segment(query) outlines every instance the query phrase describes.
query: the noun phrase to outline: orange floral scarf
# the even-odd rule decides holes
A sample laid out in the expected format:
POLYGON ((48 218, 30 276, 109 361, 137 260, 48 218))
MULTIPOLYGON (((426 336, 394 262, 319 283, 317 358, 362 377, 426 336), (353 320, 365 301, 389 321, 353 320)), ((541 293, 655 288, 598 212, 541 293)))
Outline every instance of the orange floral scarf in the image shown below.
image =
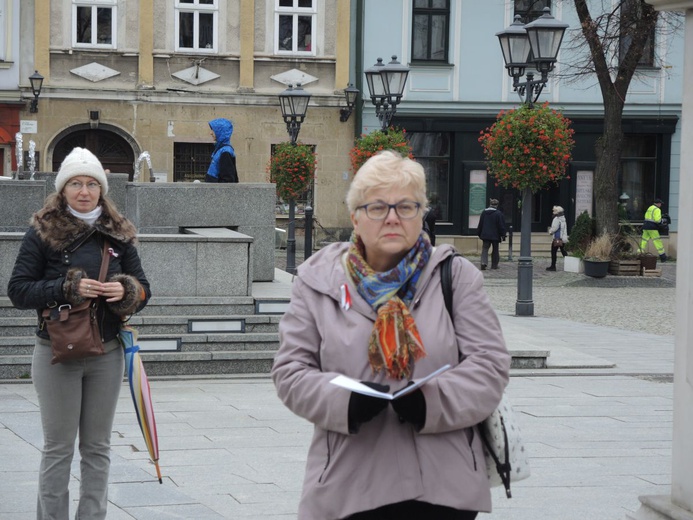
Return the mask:
POLYGON ((432 247, 426 234, 422 233, 416 243, 397 266, 389 271, 377 273, 366 263, 363 243, 358 235, 353 232, 347 256, 347 271, 358 292, 376 312, 377 316, 369 342, 368 351, 369 362, 374 373, 386 369, 389 377, 399 380, 410 377, 414 361, 424 357, 426 353, 413 317, 409 311, 409 305, 413 299, 418 279, 431 254, 432 247))

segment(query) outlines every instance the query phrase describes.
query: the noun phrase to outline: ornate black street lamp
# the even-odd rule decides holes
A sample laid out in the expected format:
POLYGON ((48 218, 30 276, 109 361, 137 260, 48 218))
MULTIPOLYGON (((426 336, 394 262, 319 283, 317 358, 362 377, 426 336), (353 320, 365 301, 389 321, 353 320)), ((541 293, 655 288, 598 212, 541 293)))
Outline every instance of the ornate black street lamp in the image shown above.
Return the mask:
POLYGON ((543 15, 532 22, 524 25, 517 14, 513 23, 503 31, 496 34, 499 39, 507 72, 513 79, 513 87, 523 101, 531 107, 538 98, 548 80, 548 75, 554 68, 565 31, 570 25, 555 19, 551 14, 547 6, 543 11, 543 15), (520 79, 530 67, 540 73, 540 79, 534 80, 534 72, 527 72, 526 81, 520 83, 520 79))
POLYGON ((360 92, 359 89, 355 88, 350 82, 347 87, 344 91, 345 100, 347 105, 346 108, 340 108, 340 122, 346 122, 349 118, 354 109, 360 92))
MULTIPOLYGON (((286 90, 279 94, 280 105, 284 121, 287 127, 287 131, 290 137, 292 146, 296 144, 301 125, 305 119, 308 106, 311 95, 302 89, 300 84, 297 84, 295 88, 290 84, 286 90)), ((294 275, 296 271, 295 256, 295 201, 292 197, 289 201, 289 214, 287 248, 287 254, 286 271, 294 275)))
POLYGON ((397 105, 401 102, 409 72, 409 68, 397 61, 397 56, 393 55, 391 62, 386 65, 383 63, 382 58, 377 58, 377 63, 364 71, 371 100, 376 109, 376 114, 380 121, 382 130, 386 132, 397 109, 397 105))
MULTIPOLYGON (((515 20, 508 28, 496 34, 499 39, 507 72, 513 79, 513 87, 525 104, 532 108, 548 80, 548 75, 554 68, 565 31, 569 26, 551 16, 549 8, 544 8, 543 15, 531 23, 523 25, 519 15, 515 16, 515 20), (534 72, 527 72, 525 82, 519 80, 529 68, 540 72, 540 79, 534 79, 534 72)), ((532 296, 532 285, 533 269, 531 253, 531 220, 533 196, 530 188, 525 188, 522 192, 522 208, 520 256, 518 260, 518 289, 516 305, 516 316, 534 316, 534 307, 532 296)))
POLYGON ((34 99, 31 101, 30 108, 30 113, 38 113, 38 99, 40 95, 44 78, 44 77, 36 71, 29 78, 34 99))

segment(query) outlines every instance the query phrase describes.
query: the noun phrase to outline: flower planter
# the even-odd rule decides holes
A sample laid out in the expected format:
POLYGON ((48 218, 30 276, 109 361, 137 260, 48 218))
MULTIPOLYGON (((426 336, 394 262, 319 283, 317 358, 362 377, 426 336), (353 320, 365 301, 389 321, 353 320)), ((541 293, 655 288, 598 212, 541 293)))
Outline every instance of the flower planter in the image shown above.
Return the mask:
POLYGON ((600 261, 584 259, 584 274, 588 276, 598 278, 605 277, 608 273, 609 266, 610 262, 609 260, 604 261, 600 261))
POLYGON ((657 256, 650 254, 645 254, 640 257, 640 261, 641 267, 647 270, 652 270, 656 269, 657 263, 657 256))
POLYGON ((620 259, 616 260, 612 260, 609 265, 608 272, 609 274, 621 276, 639 276, 641 268, 640 261, 639 259, 620 259))
POLYGON ((582 259, 577 257, 571 256, 565 256, 564 259, 564 272, 583 273, 584 271, 584 263, 582 259))

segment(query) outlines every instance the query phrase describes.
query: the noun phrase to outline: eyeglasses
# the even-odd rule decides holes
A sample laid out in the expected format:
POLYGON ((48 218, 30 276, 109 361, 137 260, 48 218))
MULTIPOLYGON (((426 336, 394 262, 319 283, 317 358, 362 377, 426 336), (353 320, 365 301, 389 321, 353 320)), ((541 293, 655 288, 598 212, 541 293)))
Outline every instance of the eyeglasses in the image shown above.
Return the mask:
POLYGON ((391 209, 394 209, 398 217, 403 220, 409 220, 415 218, 419 211, 421 205, 419 203, 411 201, 403 201, 396 204, 389 204, 382 202, 375 202, 356 207, 357 210, 364 209, 368 218, 377 221, 384 220, 388 215, 391 209))
POLYGON ((100 190, 101 186, 98 182, 89 182, 85 184, 79 181, 67 182, 66 187, 74 191, 80 191, 86 186, 89 192, 94 192, 100 190))

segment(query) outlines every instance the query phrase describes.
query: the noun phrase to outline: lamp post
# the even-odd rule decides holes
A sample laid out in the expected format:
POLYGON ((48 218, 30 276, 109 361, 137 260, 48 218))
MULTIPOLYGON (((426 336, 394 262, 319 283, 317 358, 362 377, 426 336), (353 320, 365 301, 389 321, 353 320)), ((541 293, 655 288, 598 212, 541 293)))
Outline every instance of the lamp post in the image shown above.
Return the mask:
MULTIPOLYGON (((302 89, 301 85, 297 84, 295 88, 290 84, 286 90, 279 94, 280 105, 283 119, 286 124, 288 133, 290 137, 292 146, 296 144, 301 125, 304 121, 311 95, 302 89)), ((289 216, 287 246, 287 255, 286 270, 291 274, 295 274, 296 270, 295 259, 295 201, 292 197, 289 201, 289 216)))
POLYGON ((44 77, 36 71, 29 78, 34 99, 31 101, 30 108, 30 113, 38 113, 38 99, 40 95, 44 78, 44 77))
MULTIPOLYGON (((531 108, 537 100, 548 80, 548 75, 554 68, 565 31, 569 26, 551 16, 549 8, 545 8, 542 16, 527 25, 522 23, 519 15, 515 16, 514 22, 506 29, 496 34, 499 40, 506 68, 513 81, 513 87, 522 101, 531 108), (541 74, 539 79, 534 79, 534 72, 527 72, 525 82, 519 80, 530 66, 541 74)), ((531 254, 531 221, 533 196, 530 188, 525 188, 522 192, 522 206, 520 256, 518 260, 518 286, 516 306, 516 316, 534 316, 534 307, 532 296, 532 286, 533 266, 531 254)))
POLYGON ((376 109, 376 113, 381 124, 382 131, 386 132, 397 109, 397 105, 401 102, 409 72, 409 68, 397 61, 397 56, 393 55, 391 61, 387 65, 383 64, 382 58, 377 58, 377 63, 364 71, 371 100, 376 109))

